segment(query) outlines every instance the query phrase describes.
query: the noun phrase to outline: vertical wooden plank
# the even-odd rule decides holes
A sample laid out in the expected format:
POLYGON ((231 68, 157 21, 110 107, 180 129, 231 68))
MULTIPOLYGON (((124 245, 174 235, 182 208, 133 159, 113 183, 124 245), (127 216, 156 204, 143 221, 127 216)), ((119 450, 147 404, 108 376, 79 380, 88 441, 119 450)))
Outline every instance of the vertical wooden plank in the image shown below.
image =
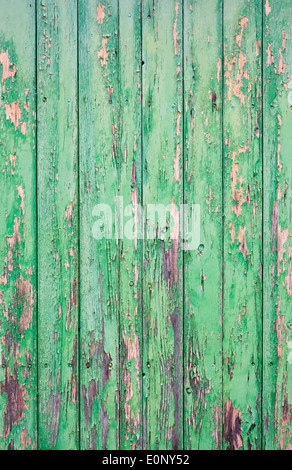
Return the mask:
POLYGON ((120 359, 121 363, 120 384, 120 409, 121 423, 120 428, 120 449, 142 449, 142 353, 141 349, 142 329, 142 313, 141 290, 143 270, 143 242, 141 238, 141 216, 138 205, 142 205, 141 122, 141 101, 142 97, 141 54, 141 1, 131 0, 124 0, 119 2, 120 70, 120 133, 121 137, 120 148, 120 194, 122 198, 125 218, 123 226, 124 230, 120 248, 121 255, 119 296, 120 302, 120 359))
POLYGON ((162 216, 155 220, 150 217, 150 206, 147 214, 143 280, 144 326, 143 366, 145 375, 143 387, 144 403, 144 446, 149 449, 180 449, 183 444, 182 348, 183 311, 182 304, 183 277, 182 270, 182 253, 179 238, 173 239, 179 227, 179 206, 183 201, 182 164, 183 160, 182 79, 182 2, 177 0, 144 0, 143 5, 142 32, 143 52, 143 112, 144 205, 160 205, 162 209, 169 206, 170 215, 162 216))
POLYGON ((79 30, 80 112, 80 172, 81 186, 80 190, 81 206, 81 381, 81 448, 86 449, 108 449, 113 450, 119 446, 119 303, 118 292, 119 278, 118 274, 119 262, 118 240, 115 239, 115 198, 118 194, 119 163, 118 108, 119 91, 118 84, 118 0, 108 0, 101 2, 94 0, 81 0, 79 4, 79 30), (99 204, 106 205, 103 212, 99 204), (107 223, 112 217, 112 223, 107 223))
POLYGON ((77 128, 77 5, 76 0, 43 0, 37 2, 37 21, 38 107, 38 236, 39 309, 38 322, 39 346, 38 350, 39 378, 39 449, 76 449, 78 445, 78 211, 77 188, 78 181, 77 128))
POLYGON ((225 213, 224 234, 224 300, 223 321, 224 339, 223 343, 224 365, 223 369, 224 411, 224 447, 231 449, 259 449, 261 445, 261 377, 262 345, 262 192, 261 117, 261 0, 225 0, 224 5, 224 116, 224 206, 225 213))
POLYGON ((1 196, 0 217, 0 260, 2 268, 0 274, 0 339, 1 347, 0 362, 0 449, 35 449, 37 444, 36 437, 36 379, 37 375, 36 352, 36 168, 35 141, 35 6, 33 0, 3 0, 1 4, 0 27, 0 60, 1 94, 0 106, 1 126, 0 149, 1 158, 0 179, 1 196))
MULTIPOLYGON (((191 449, 221 449, 222 407, 222 339, 221 316, 221 269, 222 239, 222 85, 221 68, 222 46, 222 9, 220 0, 201 0, 193 2, 184 0, 184 68, 185 138, 185 200, 189 207, 188 213, 191 214, 192 203, 200 204, 200 225, 197 229, 200 233, 200 245, 193 246, 194 240, 190 239, 190 248, 184 257, 185 285, 184 289, 185 307, 185 391, 185 447, 191 449)), ((192 224, 189 220, 187 231, 192 224)))
POLYGON ((292 132, 292 2, 287 0, 266 0, 264 6, 264 42, 263 46, 264 60, 264 152, 264 258, 265 262, 264 279, 264 364, 263 415, 264 449, 292 449, 291 425, 292 381, 291 365, 292 361, 292 308, 291 304, 292 288, 292 221, 291 217, 292 199, 292 163, 291 158, 292 132))

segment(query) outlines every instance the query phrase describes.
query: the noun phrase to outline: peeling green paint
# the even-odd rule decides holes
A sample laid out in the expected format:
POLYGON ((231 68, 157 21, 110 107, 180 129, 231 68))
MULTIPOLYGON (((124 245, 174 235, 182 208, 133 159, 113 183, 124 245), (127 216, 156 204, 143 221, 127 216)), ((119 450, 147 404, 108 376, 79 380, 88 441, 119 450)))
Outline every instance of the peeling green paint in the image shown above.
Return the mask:
POLYGON ((0 22, 0 187, 1 191, 0 218, 0 449, 174 449, 291 449, 292 277, 291 208, 291 141, 292 99, 291 40, 292 4, 287 0, 2 0, 0 22), (172 238, 171 220, 182 221, 181 203, 200 204, 200 241, 196 250, 184 249, 184 233, 178 242, 172 238), (171 209, 161 227, 146 213, 141 228, 137 204, 163 204, 171 209), (125 223, 133 216, 132 237, 121 236, 119 224, 126 208, 125 223), (107 204, 114 216, 108 228, 96 205, 107 204), (113 239, 97 239, 95 231, 113 229, 113 239), (117 206, 117 197, 122 198, 123 206, 117 206), (150 237, 149 228, 154 229, 155 237, 150 237))

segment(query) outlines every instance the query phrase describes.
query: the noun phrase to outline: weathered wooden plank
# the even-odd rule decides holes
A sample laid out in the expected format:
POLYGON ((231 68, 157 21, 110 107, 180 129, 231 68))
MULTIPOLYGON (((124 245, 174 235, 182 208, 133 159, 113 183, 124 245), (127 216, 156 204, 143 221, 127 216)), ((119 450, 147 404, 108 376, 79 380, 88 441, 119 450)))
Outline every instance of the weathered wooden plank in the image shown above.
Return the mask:
POLYGON ((118 101, 119 97, 118 74, 118 0, 98 2, 94 0, 82 0, 79 4, 79 30, 80 112, 80 162, 81 240, 81 381, 81 448, 92 449, 114 449, 119 446, 119 300, 118 296, 119 276, 119 257, 118 242, 115 238, 115 200, 118 195, 119 157, 118 101), (108 207, 112 213, 112 223, 107 224, 106 214, 108 207), (106 204, 105 213, 100 212, 99 204, 106 204), (113 228, 112 234, 107 233, 113 228))
POLYGON ((119 288, 120 310, 120 359, 121 363, 120 382, 120 416, 121 420, 120 429, 120 449, 141 449, 142 445, 142 359, 141 355, 142 325, 142 306, 141 291, 143 268, 143 242, 141 238, 141 216, 138 205, 142 205, 141 116, 141 101, 142 97, 141 80, 141 1, 131 0, 125 0, 119 3, 119 47, 120 57, 119 61, 120 91, 120 133, 121 137, 120 148, 120 195, 122 199, 125 217, 123 225, 124 231, 120 248, 120 281, 119 288))
POLYGON ((291 423, 292 385, 291 365, 292 361, 292 307, 291 303, 292 289, 292 225, 291 212, 292 190, 292 165, 291 158, 292 136, 291 132, 292 122, 292 2, 287 0, 266 0, 264 12, 264 42, 263 47, 264 57, 263 61, 264 71, 264 195, 264 260, 265 264, 264 277, 264 355, 263 420, 264 448, 271 450, 276 449, 292 449, 291 423))
POLYGON ((191 449, 221 449, 222 407, 222 346, 221 306, 222 208, 222 81, 221 72, 222 42, 222 9, 220 0, 201 0, 194 2, 184 1, 184 72, 185 172, 184 179, 185 201, 188 205, 190 219, 185 231, 190 232, 192 204, 200 204, 200 224, 196 229, 201 233, 191 235, 189 242, 190 248, 185 254, 184 259, 185 285, 184 289, 185 305, 185 337, 184 342, 185 368, 185 433, 184 437, 185 447, 191 449), (199 236, 199 246, 194 244, 199 236))
POLYGON ((143 416, 144 438, 144 446, 149 449, 180 449, 183 444, 183 429, 182 425, 183 409, 182 335, 183 323, 182 295, 183 291, 182 252, 177 232, 179 227, 179 206, 183 201, 183 150, 182 139, 183 135, 182 100, 182 2, 177 0, 144 0, 143 5, 142 32, 143 72, 143 177, 143 205, 160 205, 168 208, 169 213, 154 220, 147 210, 146 236, 144 252, 143 293, 144 320, 143 335, 143 365, 145 377, 143 385, 144 407, 143 416))
POLYGON ((43 0, 37 3, 37 63, 38 71, 37 90, 38 96, 37 119, 38 187, 38 277, 39 281, 38 310, 38 323, 39 405, 39 449, 76 449, 78 445, 78 258, 78 211, 77 188, 78 182, 77 121, 77 5, 76 0, 43 0))
POLYGON ((223 373, 224 427, 224 447, 231 449, 259 449, 261 445, 261 394, 262 328, 262 242, 261 238, 262 216, 261 93, 261 0, 225 0, 224 5, 224 178, 224 267, 223 352, 224 356, 223 373))
POLYGON ((3 0, 1 4, 0 25, 0 65, 1 89, 0 114, 1 118, 0 145, 1 162, 0 173, 1 202, 0 209, 0 262, 2 267, 0 274, 0 340, 1 344, 0 395, 0 449, 35 449, 37 444, 36 433, 36 385, 37 372, 36 343, 36 171, 35 138, 35 8, 33 0, 3 0))

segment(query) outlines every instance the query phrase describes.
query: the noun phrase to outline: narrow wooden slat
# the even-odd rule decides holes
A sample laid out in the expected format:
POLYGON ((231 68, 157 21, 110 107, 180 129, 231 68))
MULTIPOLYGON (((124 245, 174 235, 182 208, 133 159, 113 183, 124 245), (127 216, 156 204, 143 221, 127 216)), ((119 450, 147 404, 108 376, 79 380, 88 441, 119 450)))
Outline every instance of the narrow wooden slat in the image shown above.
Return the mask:
POLYGON ((75 0, 43 0, 37 4, 37 55, 38 77, 37 89, 38 97, 38 143, 37 147, 38 159, 38 261, 39 285, 38 323, 39 405, 39 449, 76 449, 78 445, 78 213, 77 186, 78 180, 77 129, 77 4, 75 0))
POLYGON ((120 382, 121 423, 120 434, 121 440, 120 449, 141 449, 142 445, 142 359, 141 355, 142 325, 142 313, 141 290, 143 270, 143 242, 141 238, 141 218, 138 206, 142 204, 142 197, 141 134, 141 101, 142 97, 141 54, 141 2, 136 0, 124 0, 119 2, 119 27, 120 103, 120 195, 123 199, 124 217, 124 231, 120 248, 120 283, 119 288, 120 310, 120 359, 121 363, 120 382))
POLYGON ((183 323, 182 297, 183 291, 182 253, 179 240, 170 238, 176 235, 180 215, 179 206, 183 201, 183 184, 182 167, 183 161, 182 76, 182 2, 177 0, 144 0, 143 5, 142 32, 143 52, 143 160, 144 205, 157 204, 170 207, 171 217, 168 213, 165 220, 152 221, 148 210, 146 226, 147 237, 144 250, 143 295, 144 318, 143 357, 144 381, 143 385, 144 405, 143 418, 144 446, 149 449, 180 449, 183 444, 183 429, 182 425, 183 409, 182 333, 183 323), (172 226, 175 218, 176 227, 172 226), (154 231, 154 239, 150 237, 154 231))
POLYGON ((264 448, 269 450, 278 449, 292 449, 291 422, 292 388, 292 375, 291 371, 292 355, 292 238, 291 204, 292 199, 292 163, 291 158, 292 132, 292 2, 287 0, 265 0, 264 11, 264 42, 263 46, 264 58, 263 62, 264 70, 264 197, 264 353, 263 361, 264 373, 263 402, 263 418, 264 448))
POLYGON ((113 450, 119 446, 119 301, 118 295, 119 275, 119 259, 118 242, 115 238, 115 199, 118 194, 119 160, 119 124, 118 101, 119 97, 118 76, 118 0, 98 2, 94 0, 81 0, 79 4, 79 66, 80 86, 79 90, 80 102, 80 173, 81 261, 81 374, 80 382, 81 391, 81 449, 108 449, 113 450), (103 212, 99 212, 99 204, 107 205, 112 213, 112 222, 108 226, 106 217, 103 212), (112 237, 108 233, 108 228, 113 228, 112 237))
POLYGON ((33 0, 3 0, 1 4, 0 25, 0 68, 1 84, 0 117, 1 124, 0 141, 0 153, 1 157, 0 178, 1 199, 0 210, 0 261, 1 265, 0 280, 0 342, 1 346, 0 361, 0 449, 35 449, 37 444, 36 427, 36 385, 37 370, 36 343, 36 278, 37 274, 36 251, 36 165, 35 142, 35 5, 33 0))
MULTIPOLYGON (((185 285, 184 289, 185 301, 185 337, 184 341, 185 367, 185 433, 184 437, 185 447, 189 449, 221 449, 222 407, 222 357, 221 294, 222 215, 222 86, 221 67, 222 45, 222 15, 221 2, 217 0, 200 0, 196 2, 184 1, 184 62, 185 140, 185 200, 188 205, 188 212, 190 217, 193 204, 200 204, 200 224, 196 229, 201 233, 190 235, 189 248, 184 257, 185 285), (199 237, 199 246, 194 244, 197 236, 199 237)), ((185 230, 191 230, 191 217, 185 230)))
POLYGON ((224 447, 230 449, 259 449, 261 445, 261 398, 262 324, 262 209, 261 100, 261 0, 224 0, 224 175, 224 209, 225 213, 224 230, 224 298, 223 321, 224 338, 223 345, 224 362, 223 367, 224 432, 224 447))

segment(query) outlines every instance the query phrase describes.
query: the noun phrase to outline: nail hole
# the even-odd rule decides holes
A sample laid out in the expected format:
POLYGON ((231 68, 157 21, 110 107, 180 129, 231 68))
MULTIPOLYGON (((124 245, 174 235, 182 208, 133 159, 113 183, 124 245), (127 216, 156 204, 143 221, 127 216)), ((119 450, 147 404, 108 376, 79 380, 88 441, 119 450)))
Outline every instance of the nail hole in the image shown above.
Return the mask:
POLYGON ((48 364, 46 362, 44 365, 44 368, 48 368, 48 364))
POLYGON ((191 388, 187 388, 186 390, 187 394, 191 394, 192 392, 191 388))
POLYGON ((86 368, 90 369, 88 368, 90 368, 90 363, 88 361, 86 364, 86 368))
POLYGON ((202 244, 200 244, 198 248, 199 253, 202 253, 204 249, 204 245, 202 244))
POLYGON ((43 102, 46 102, 47 100, 47 98, 45 97, 43 97, 43 102))
POLYGON ((147 368, 150 369, 151 367, 151 365, 148 361, 147 366, 147 368))

